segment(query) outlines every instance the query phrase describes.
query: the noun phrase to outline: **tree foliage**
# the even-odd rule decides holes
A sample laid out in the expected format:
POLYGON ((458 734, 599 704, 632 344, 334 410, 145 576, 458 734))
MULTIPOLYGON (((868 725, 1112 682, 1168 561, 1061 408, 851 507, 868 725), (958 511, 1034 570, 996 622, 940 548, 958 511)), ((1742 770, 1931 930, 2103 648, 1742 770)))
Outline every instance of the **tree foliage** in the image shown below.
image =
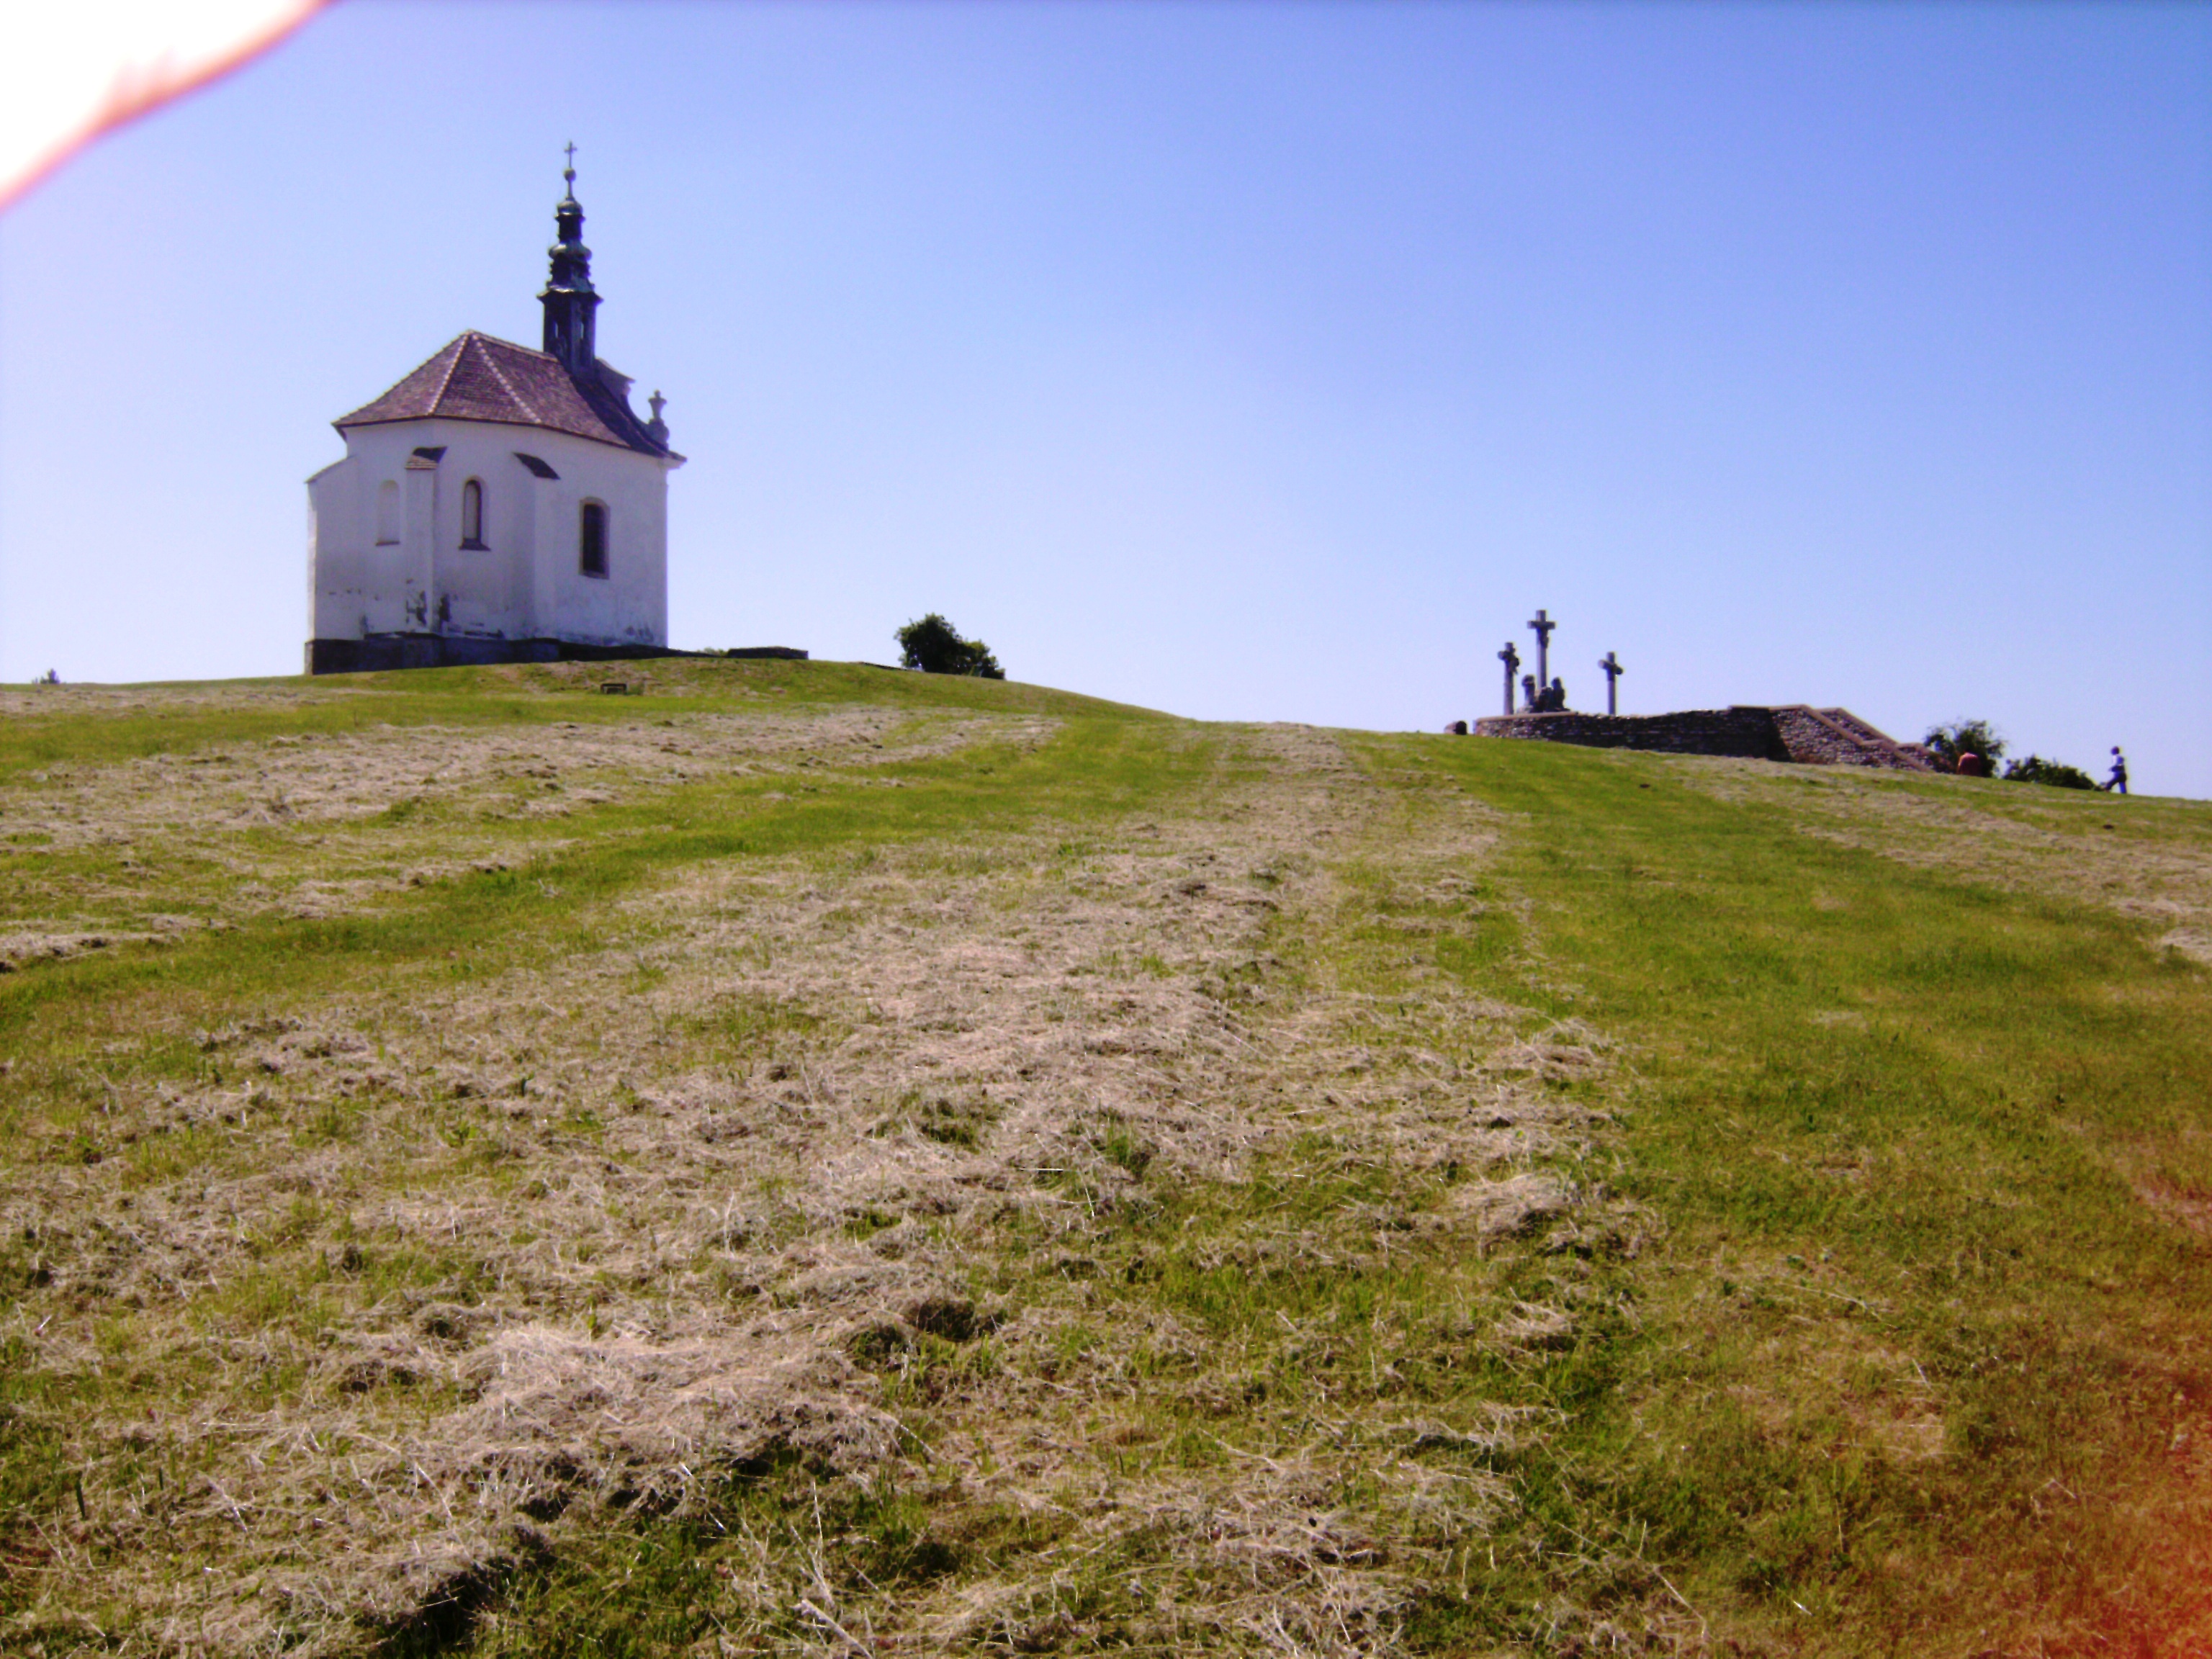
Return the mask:
POLYGON ((2033 753, 2025 758, 2009 763, 2003 774, 2005 780, 2040 783, 2069 789, 2095 790, 2098 787, 2094 779, 2082 770, 2065 763, 2046 759, 2033 753))
POLYGON ((1984 775, 1996 775, 1996 763, 2004 752, 2006 743, 1988 721, 1978 719, 1956 720, 1931 727, 1922 742, 1946 770, 1955 771, 1960 757, 1966 754, 1974 755, 1982 762, 1984 775))
POLYGON ((1005 672, 984 641, 964 640, 941 614, 933 612, 896 630, 896 638, 902 649, 902 666, 932 673, 962 675, 993 679, 1004 679, 1005 672))

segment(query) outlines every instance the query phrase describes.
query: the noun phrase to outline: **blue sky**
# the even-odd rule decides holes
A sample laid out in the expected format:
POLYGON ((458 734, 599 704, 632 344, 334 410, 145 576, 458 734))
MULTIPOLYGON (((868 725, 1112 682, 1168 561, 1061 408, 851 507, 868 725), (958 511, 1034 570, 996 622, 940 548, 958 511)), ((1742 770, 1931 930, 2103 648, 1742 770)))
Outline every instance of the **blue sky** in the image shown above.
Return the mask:
POLYGON ((247 70, 94 147, 0 220, 0 678, 138 679, 294 672, 305 627, 304 477, 343 452, 329 425, 470 326, 533 344, 562 143, 575 141, 606 358, 671 399, 672 641, 888 660, 896 625, 933 608, 994 646, 1012 676, 1206 717, 1431 730, 1498 705, 1497 650, 1540 605, 1573 702, 1603 706, 1596 658, 1618 651, 1626 710, 1800 701, 1847 706, 1901 737, 1961 714, 1993 719, 2015 745, 2096 768, 2122 742, 2142 788, 2212 794, 2212 8, 2022 6, 465 4, 348 0, 247 70))

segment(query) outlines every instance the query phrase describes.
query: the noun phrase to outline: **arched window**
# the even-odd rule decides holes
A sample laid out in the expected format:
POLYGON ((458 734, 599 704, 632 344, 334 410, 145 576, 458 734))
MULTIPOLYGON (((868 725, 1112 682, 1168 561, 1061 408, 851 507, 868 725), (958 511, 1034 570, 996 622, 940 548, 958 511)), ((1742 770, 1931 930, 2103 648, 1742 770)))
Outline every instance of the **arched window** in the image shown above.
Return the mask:
POLYGON ((378 485, 375 514, 377 545, 397 544, 400 540, 400 503, 399 487, 397 482, 387 480, 378 485))
POLYGON ((471 478, 464 485, 461 500, 461 525, 460 544, 464 549, 483 549, 485 545, 483 537, 483 488, 480 480, 471 478))
POLYGON ((580 568, 584 575, 605 578, 608 574, 607 512, 604 504, 588 500, 581 505, 580 527, 580 568))

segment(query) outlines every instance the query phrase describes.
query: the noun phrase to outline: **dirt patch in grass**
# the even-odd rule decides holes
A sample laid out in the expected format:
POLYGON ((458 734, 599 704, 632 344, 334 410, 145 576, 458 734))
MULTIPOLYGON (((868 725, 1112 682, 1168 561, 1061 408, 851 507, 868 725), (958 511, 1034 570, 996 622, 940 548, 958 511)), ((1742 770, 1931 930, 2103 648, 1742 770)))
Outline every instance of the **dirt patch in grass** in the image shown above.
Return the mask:
POLYGON ((2160 937, 2156 943, 2162 948, 2172 950, 2200 963, 2212 967, 2212 929, 2196 927, 2180 927, 2172 929, 2160 937))

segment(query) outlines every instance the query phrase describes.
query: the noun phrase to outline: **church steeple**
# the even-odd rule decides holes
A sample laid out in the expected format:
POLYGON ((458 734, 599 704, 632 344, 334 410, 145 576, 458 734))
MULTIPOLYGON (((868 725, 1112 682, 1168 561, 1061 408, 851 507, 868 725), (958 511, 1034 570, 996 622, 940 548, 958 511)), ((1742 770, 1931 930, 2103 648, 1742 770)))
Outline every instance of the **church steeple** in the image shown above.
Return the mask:
POLYGON ((568 188, 556 210, 559 239, 549 250, 551 268, 547 286, 539 296, 544 307, 543 350, 560 360, 574 376, 588 377, 595 373, 595 312, 599 301, 589 275, 590 250, 580 241, 584 212, 574 194, 574 143, 566 148, 569 164, 562 174, 568 188))

